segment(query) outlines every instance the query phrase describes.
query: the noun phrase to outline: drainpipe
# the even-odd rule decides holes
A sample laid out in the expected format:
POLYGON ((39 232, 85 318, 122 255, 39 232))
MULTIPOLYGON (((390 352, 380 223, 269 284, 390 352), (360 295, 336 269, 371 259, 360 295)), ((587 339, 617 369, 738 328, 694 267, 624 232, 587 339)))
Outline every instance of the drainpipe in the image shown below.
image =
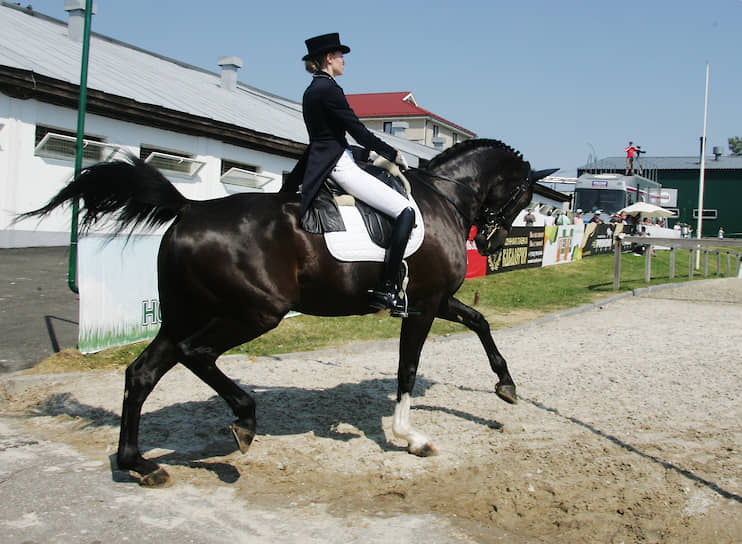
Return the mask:
MULTIPOLYGON (((92 0, 85 0, 85 16, 82 45, 81 71, 77 125, 76 153, 75 157, 74 180, 78 177, 82 168, 82 162, 85 116, 87 95, 87 84, 89 49, 91 20, 93 7, 92 0)), ((68 286, 73 293, 79 293, 77 282, 78 219, 79 209, 78 199, 73 199, 70 239, 70 250, 68 268, 68 286)))

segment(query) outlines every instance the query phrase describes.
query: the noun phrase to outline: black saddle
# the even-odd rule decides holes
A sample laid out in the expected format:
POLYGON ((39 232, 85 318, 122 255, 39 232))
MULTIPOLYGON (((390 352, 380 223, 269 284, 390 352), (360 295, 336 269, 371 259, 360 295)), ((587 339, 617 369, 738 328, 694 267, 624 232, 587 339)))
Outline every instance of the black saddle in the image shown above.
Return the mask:
MULTIPOLYGON (((339 210, 338 198, 347 194, 331 180, 327 179, 313 201, 311 206, 302 217, 301 222, 303 229, 314 234, 322 234, 326 232, 345 232, 346 228, 339 210)), ((383 248, 388 248, 393 227, 393 218, 373 208, 364 202, 353 198, 355 206, 359 211, 371 239, 375 244, 383 248)), ((366 161, 353 150, 358 166, 404 196, 408 197, 402 181, 389 173, 386 169, 376 166, 366 161)))

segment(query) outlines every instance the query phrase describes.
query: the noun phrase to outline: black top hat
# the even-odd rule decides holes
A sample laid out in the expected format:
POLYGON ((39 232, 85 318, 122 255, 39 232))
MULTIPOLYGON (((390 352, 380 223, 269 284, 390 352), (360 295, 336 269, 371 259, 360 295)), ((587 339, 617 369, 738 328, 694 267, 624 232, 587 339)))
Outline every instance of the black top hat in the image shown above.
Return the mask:
POLYGON ((339 51, 345 54, 350 52, 350 48, 348 46, 340 44, 339 33, 330 33, 306 39, 305 42, 308 52, 308 54, 301 59, 305 61, 312 57, 335 51, 339 51))

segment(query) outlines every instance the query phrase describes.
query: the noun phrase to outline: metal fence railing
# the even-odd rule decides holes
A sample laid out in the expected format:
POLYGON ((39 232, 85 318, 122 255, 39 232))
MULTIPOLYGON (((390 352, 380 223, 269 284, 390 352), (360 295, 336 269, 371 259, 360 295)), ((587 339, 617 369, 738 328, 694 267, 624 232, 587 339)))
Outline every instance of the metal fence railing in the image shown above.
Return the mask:
POLYGON ((735 277, 740 277, 742 252, 730 250, 734 248, 742 249, 742 240, 711 238, 692 239, 674 238, 651 238, 639 236, 626 236, 622 239, 616 238, 614 243, 615 251, 613 289, 617 291, 620 287, 621 261, 621 244, 628 242, 645 247, 645 282, 651 282, 652 260, 653 247, 660 247, 669 248, 670 253, 669 266, 669 279, 674 279, 676 272, 676 249, 690 250, 689 254, 688 275, 691 280, 694 276, 698 251, 703 257, 703 277, 709 277, 709 255, 716 255, 716 275, 720 276, 735 277), (722 262, 722 254, 726 255, 726 273, 723 273, 722 262), (720 248, 731 248, 726 251, 720 248))

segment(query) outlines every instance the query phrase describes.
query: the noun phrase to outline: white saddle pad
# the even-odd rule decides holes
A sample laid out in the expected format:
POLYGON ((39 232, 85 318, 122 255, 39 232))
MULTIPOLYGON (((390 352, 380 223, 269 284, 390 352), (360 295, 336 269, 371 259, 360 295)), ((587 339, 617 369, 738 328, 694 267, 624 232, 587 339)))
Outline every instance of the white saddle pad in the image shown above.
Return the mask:
MULTIPOLYGON (((329 232, 324 234, 326 244, 332 256, 338 260, 350 262, 365 261, 374 261, 383 262, 386 250, 375 244, 369 236, 360 213, 355 206, 338 206, 347 231, 340 232, 329 232)), ((415 213, 415 224, 405 251, 405 258, 417 251, 422 244, 424 237, 424 222, 417 205, 411 197, 410 203, 415 213)))

